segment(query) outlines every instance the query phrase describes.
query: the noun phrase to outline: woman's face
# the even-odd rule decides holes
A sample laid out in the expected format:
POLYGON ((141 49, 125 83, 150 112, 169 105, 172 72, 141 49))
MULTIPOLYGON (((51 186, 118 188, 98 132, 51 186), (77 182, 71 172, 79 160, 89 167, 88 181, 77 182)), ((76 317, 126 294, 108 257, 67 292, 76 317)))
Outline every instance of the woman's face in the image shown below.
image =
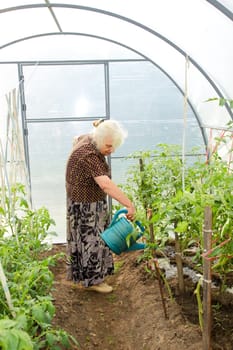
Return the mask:
POLYGON ((106 137, 104 140, 104 141, 101 147, 100 148, 100 153, 104 155, 105 156, 107 156, 114 152, 113 141, 111 137, 106 137))

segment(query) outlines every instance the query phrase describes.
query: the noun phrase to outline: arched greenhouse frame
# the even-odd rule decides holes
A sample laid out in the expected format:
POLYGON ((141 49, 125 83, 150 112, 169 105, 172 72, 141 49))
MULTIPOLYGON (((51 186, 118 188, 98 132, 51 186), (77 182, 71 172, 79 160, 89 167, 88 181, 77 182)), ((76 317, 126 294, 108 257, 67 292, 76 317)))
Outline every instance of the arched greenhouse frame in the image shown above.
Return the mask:
MULTIPOLYGON (((93 121, 101 118, 118 120, 127 130, 128 136, 124 144, 108 158, 114 182, 121 186, 129 186, 128 176, 136 164, 143 171, 141 156, 148 160, 146 153, 167 145, 172 148, 179 147, 180 172, 182 185, 181 191, 185 192, 185 169, 197 161, 207 164, 214 154, 226 166, 229 177, 226 187, 232 201, 232 193, 229 189, 232 182, 233 78, 233 0, 144 0, 111 1, 103 0, 56 0, 2 0, 0 6, 0 125, 1 200, 2 233, 8 234, 8 228, 4 227, 4 214, 8 203, 13 218, 10 226, 13 231, 18 222, 14 215, 12 186, 20 182, 25 187, 25 196, 32 211, 45 206, 54 220, 51 230, 57 233, 46 238, 52 243, 66 243, 66 218, 65 173, 66 161, 71 151, 74 138, 91 130, 93 121)), ((231 241, 233 216, 231 212, 218 227, 222 235, 220 244, 231 241), (228 237, 222 233, 227 226, 228 237)), ((169 190, 165 187, 158 195, 166 194, 169 190)), ((109 199, 110 209, 116 204, 109 199)), ((149 202, 144 201, 145 210, 149 202)), ((210 191, 215 192, 214 184, 210 191)))

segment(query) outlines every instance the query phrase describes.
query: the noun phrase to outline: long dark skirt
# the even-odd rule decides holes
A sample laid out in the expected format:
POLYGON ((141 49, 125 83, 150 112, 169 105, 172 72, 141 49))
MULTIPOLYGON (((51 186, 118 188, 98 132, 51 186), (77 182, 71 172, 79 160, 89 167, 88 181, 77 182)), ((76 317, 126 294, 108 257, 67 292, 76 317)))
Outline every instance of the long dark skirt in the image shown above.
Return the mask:
POLYGON ((67 268, 67 278, 77 283, 81 281, 85 287, 101 283, 107 275, 113 274, 114 270, 113 256, 110 250, 103 240, 101 239, 100 234, 108 225, 107 205, 106 201, 100 201, 93 203, 80 203, 74 202, 68 199, 67 202, 67 253, 68 257, 67 268))

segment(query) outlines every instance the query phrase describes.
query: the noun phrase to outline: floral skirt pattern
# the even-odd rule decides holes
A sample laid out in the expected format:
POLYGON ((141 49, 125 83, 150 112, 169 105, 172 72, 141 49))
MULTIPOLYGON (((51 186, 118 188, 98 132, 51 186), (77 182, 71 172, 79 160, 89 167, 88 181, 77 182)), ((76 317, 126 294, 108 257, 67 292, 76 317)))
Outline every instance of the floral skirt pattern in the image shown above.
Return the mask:
POLYGON ((67 266, 67 278, 76 282, 81 282, 86 287, 103 282, 105 276, 113 274, 114 270, 113 256, 109 248, 101 238, 100 233, 107 227, 109 223, 107 211, 107 201, 100 201, 92 203, 78 203, 67 199, 67 253, 68 257, 67 266))

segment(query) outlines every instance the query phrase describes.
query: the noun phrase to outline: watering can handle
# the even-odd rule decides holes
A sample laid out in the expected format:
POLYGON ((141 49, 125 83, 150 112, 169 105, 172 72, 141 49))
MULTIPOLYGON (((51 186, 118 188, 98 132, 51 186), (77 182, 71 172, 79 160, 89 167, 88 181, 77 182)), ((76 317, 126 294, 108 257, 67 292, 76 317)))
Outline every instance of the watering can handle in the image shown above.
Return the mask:
MULTIPOLYGON (((127 214, 128 212, 128 210, 124 208, 123 208, 119 210, 114 214, 112 221, 110 225, 110 227, 115 224, 115 223, 117 220, 119 215, 122 214, 127 214)), ((145 231, 145 227, 140 223, 141 222, 137 220, 136 222, 135 220, 135 223, 140 229, 142 233, 145 231)))
POLYGON ((122 214, 127 214, 128 212, 128 210, 124 208, 123 208, 119 210, 114 214, 111 224, 110 222, 110 227, 115 224, 115 223, 117 220, 119 215, 122 214))

